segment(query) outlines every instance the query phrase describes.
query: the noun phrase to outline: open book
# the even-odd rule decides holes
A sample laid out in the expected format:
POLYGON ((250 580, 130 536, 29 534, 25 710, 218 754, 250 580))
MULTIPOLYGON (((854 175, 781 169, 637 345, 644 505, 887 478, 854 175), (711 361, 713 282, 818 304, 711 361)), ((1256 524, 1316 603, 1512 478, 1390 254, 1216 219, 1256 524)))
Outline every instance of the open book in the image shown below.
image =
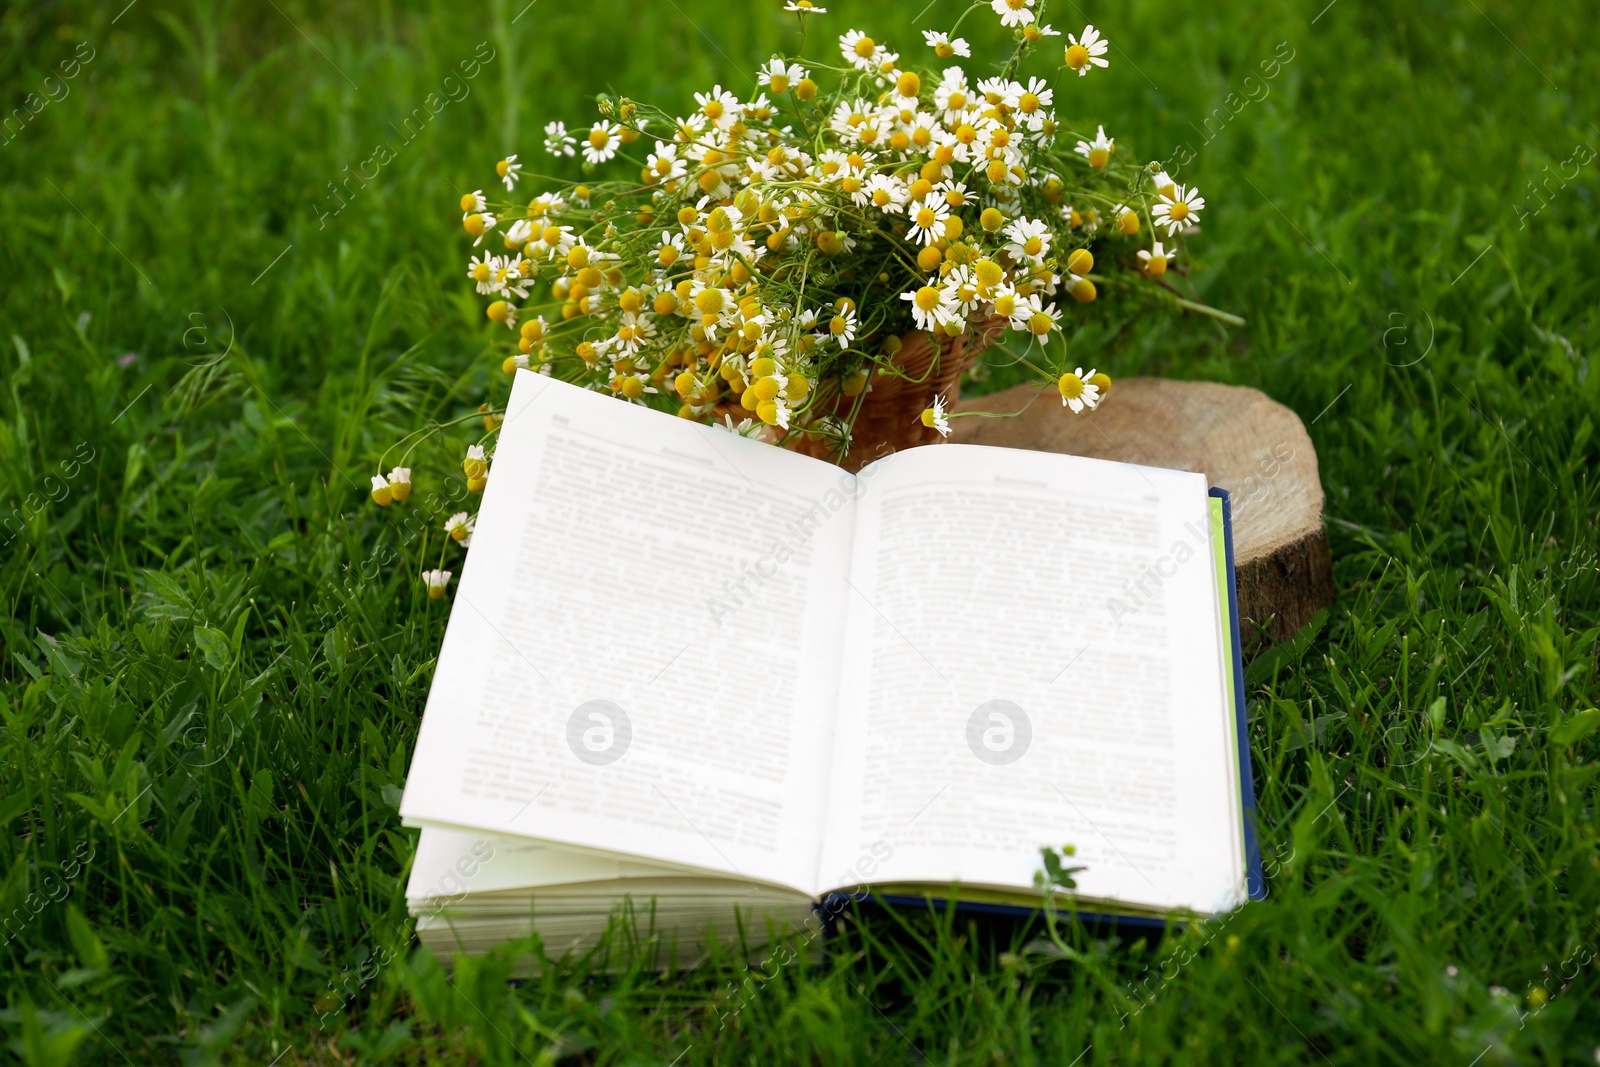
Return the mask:
POLYGON ((1078 907, 1130 916, 1213 913, 1243 902, 1258 881, 1225 497, 1198 474, 1013 449, 944 444, 892 454, 852 475, 831 464, 519 371, 436 669, 400 810, 406 824, 424 827, 407 894, 425 944, 470 951, 537 930, 554 956, 590 945, 624 901, 687 945, 802 921, 818 899, 839 892, 944 898, 1037 908, 1040 847, 1076 846, 1078 907))

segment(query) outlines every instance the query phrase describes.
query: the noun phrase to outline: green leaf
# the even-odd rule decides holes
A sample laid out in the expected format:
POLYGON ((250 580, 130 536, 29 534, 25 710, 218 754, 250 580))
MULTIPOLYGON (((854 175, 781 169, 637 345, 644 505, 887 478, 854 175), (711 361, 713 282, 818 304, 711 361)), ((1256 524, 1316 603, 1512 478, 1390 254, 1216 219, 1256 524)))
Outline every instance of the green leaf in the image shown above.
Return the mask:
POLYGON ((194 640, 209 665, 218 670, 225 670, 232 660, 232 650, 227 636, 217 629, 198 625, 194 630, 194 640))
POLYGON ((1589 708, 1565 719, 1549 732, 1549 737, 1552 744, 1559 745, 1570 745, 1600 728, 1600 708, 1589 708))
POLYGON ((103 944, 95 933, 89 922, 75 905, 69 904, 66 910, 66 925, 68 934, 81 963, 88 969, 98 971, 106 969, 109 965, 109 956, 103 944))

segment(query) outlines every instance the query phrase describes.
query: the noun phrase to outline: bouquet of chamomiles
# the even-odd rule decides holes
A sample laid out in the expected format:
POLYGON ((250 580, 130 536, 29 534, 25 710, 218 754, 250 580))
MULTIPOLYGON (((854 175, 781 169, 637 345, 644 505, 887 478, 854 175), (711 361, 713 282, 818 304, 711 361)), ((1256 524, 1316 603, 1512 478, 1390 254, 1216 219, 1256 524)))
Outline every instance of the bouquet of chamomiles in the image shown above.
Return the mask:
MULTIPOLYGON (((1111 379, 1069 357, 1061 328, 1101 291, 1206 313, 1211 310, 1179 296, 1163 279, 1206 204, 1196 188, 1176 184, 1159 166, 1128 163, 1104 128, 1068 130, 1057 117, 1058 98, 1107 65, 1108 43, 1092 25, 1066 37, 1041 21, 1044 0, 991 0, 961 17, 993 9, 1017 42, 999 71, 983 78, 961 66, 972 50, 954 31, 922 33, 932 64, 902 63, 900 54, 854 28, 840 34, 825 60, 772 58, 759 68, 754 98, 743 99, 718 84, 695 94, 692 113, 678 117, 629 99, 598 98, 599 120, 583 133, 554 120, 544 127, 543 149, 561 165, 581 167, 582 181, 537 177, 543 189, 525 201, 518 184, 535 177, 515 153, 497 162, 498 186, 461 197, 462 223, 475 248, 465 272, 486 303, 487 319, 505 328, 503 371, 531 370, 781 445, 843 457, 875 384, 920 373, 896 357, 918 336, 938 354, 994 346, 1056 387, 1067 413, 1087 412, 1107 398, 1111 379), (1017 74, 1028 55, 1045 47, 1063 59, 1051 79, 1017 74)), ((420 429, 399 443, 399 464, 373 477, 372 500, 384 506, 410 495, 410 454, 430 436, 464 419, 420 429)), ((484 434, 462 462, 468 490, 482 492, 501 408, 483 406, 484 434)), ((947 396, 922 394, 904 417, 948 435, 947 396)), ((447 520, 445 545, 468 545, 473 519, 462 511, 447 520)), ((803 36, 826 9, 793 0, 803 36)), ((423 575, 431 595, 442 596, 451 575, 440 567, 423 575)))

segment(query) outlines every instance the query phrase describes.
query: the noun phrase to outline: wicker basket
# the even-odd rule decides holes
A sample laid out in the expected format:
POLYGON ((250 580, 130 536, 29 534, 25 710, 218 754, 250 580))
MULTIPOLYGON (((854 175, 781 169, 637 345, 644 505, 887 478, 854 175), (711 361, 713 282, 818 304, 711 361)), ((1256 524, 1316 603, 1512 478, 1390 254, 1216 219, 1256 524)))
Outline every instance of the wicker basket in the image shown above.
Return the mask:
MULTIPOLYGON (((951 408, 958 398, 960 379, 982 351, 1004 332, 1007 320, 997 318, 974 324, 960 336, 937 343, 929 332, 918 330, 906 335, 893 362, 907 377, 875 374, 861 403, 848 456, 840 457, 832 452, 829 441, 809 436, 794 447, 802 453, 835 461, 852 472, 887 454, 915 446, 936 443, 942 439, 936 430, 923 426, 919 418, 935 396, 942 396, 951 408)), ((816 409, 847 420, 858 398, 841 395, 836 383, 823 384, 816 409)))

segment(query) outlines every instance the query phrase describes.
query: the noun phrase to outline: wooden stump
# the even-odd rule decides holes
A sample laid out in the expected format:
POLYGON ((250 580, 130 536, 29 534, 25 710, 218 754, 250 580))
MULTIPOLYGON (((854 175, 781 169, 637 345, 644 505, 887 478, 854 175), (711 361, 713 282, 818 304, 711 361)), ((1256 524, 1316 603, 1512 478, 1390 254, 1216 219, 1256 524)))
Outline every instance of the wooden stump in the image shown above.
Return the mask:
POLYGON ((1154 378, 1135 378, 1117 382, 1099 410, 1075 416, 1063 409, 1054 390, 1027 385, 956 404, 957 409, 1023 413, 1011 419, 963 418, 953 421, 951 441, 1057 452, 1204 473, 1211 484, 1230 492, 1242 637, 1248 652, 1285 639, 1333 599, 1331 559, 1322 520, 1323 496, 1314 449, 1301 420, 1291 411, 1252 388, 1154 378))

